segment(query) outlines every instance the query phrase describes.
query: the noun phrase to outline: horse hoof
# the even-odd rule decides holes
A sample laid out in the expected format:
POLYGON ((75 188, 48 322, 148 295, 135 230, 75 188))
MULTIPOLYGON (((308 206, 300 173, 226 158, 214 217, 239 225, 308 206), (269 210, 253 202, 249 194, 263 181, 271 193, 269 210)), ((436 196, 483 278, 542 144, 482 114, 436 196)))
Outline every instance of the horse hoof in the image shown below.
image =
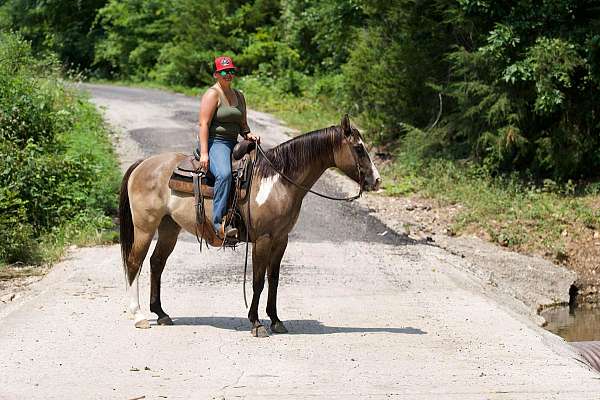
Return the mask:
POLYGON ((261 326, 253 327, 251 331, 252 336, 260 338, 268 337, 268 334, 266 329, 263 325, 259 325, 261 326))
POLYGON ((135 322, 135 327, 141 329, 149 329, 150 327, 148 320, 144 319, 135 322))
POLYGON ((271 331, 274 333, 283 334, 288 333, 288 330, 287 329, 281 321, 278 321, 271 324, 271 331))
POLYGON ((171 319, 167 314, 166 316, 159 318, 158 317, 157 323, 158 325, 169 326, 174 325, 173 321, 171 319))

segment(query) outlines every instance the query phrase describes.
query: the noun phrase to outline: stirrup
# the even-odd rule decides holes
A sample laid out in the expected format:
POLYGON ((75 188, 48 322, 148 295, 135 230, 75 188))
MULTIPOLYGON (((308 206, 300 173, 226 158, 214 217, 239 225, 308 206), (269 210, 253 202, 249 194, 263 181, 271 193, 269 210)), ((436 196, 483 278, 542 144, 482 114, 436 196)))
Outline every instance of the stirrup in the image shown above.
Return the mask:
POLYGON ((222 225, 218 232, 216 232, 218 237, 222 240, 225 238, 228 240, 233 239, 237 240, 238 238, 238 229, 230 226, 230 225, 226 226, 222 225))

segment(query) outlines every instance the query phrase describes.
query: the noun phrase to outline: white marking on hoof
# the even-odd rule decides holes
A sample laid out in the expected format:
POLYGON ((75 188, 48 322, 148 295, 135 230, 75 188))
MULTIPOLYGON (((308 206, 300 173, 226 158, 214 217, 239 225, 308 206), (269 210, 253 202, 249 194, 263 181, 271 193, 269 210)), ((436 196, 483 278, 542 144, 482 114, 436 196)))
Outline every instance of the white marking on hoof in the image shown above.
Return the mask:
POLYGON ((257 204, 260 206, 266 202, 274 186, 279 179, 279 175, 275 175, 270 177, 264 178, 261 179, 260 186, 256 199, 257 204))
POLYGON ((141 329, 146 329, 150 328, 150 325, 148 320, 144 318, 135 322, 135 327, 141 329))
POLYGON ((144 314, 141 311, 139 303, 139 275, 135 277, 135 278, 128 291, 129 301, 129 305, 128 307, 129 313, 133 318, 135 322, 135 327, 138 328, 145 329, 150 328, 150 325, 144 314))

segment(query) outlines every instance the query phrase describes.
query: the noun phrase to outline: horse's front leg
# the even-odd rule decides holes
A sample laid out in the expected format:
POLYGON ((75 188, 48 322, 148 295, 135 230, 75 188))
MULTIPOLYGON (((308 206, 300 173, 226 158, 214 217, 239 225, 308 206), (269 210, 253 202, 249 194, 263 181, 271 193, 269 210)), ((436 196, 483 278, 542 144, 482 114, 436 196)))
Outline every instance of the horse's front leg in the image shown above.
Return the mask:
POLYGON ((276 305, 277 301, 277 292, 281 260, 287 247, 288 239, 287 235, 273 244, 270 263, 269 263, 267 271, 268 285, 268 297, 266 311, 272 322, 271 327, 271 331, 275 333, 287 333, 288 331, 281 320, 277 317, 277 309, 276 305))
POLYGON ((261 293, 264 287, 265 279, 265 273, 270 260, 272 242, 270 236, 266 235, 258 238, 256 242, 253 245, 252 259, 253 267, 253 296, 248 315, 248 317, 252 325, 251 332, 254 337, 267 337, 268 334, 265 328, 260 322, 258 315, 258 307, 261 293))

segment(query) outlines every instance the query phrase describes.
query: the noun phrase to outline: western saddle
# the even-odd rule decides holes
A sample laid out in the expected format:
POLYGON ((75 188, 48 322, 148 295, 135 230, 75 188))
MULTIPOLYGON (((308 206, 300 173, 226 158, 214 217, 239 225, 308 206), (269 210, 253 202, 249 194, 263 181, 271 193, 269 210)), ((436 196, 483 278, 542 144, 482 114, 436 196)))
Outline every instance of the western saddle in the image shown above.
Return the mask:
POLYGON ((232 171, 233 183, 228 198, 228 210, 223 223, 230 224, 238 229, 239 237, 222 239, 217 236, 211 221, 207 221, 204 204, 204 199, 212 199, 214 195, 214 177, 210 171, 201 171, 198 150, 194 150, 194 155, 188 156, 177 165, 173 171, 169 181, 169 187, 174 191, 194 195, 196 212, 196 232, 199 242, 203 236, 207 243, 214 247, 229 246, 235 246, 241 239, 241 232, 246 232, 246 228, 238 210, 239 206, 244 204, 248 199, 248 192, 250 187, 253 168, 252 152, 257 147, 253 141, 245 140, 235 145, 232 154, 232 171))

